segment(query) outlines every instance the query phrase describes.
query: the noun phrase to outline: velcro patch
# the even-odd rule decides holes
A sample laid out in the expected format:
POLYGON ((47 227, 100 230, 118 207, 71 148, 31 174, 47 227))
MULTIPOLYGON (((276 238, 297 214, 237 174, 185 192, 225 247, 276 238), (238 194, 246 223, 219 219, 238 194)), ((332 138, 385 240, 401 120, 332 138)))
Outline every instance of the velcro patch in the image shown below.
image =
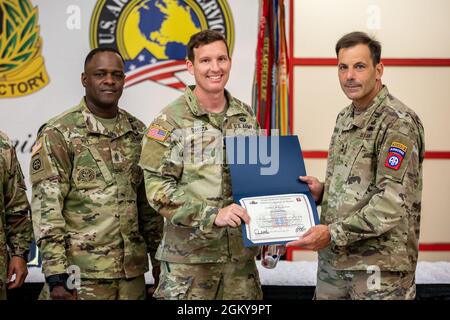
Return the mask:
POLYGON ((403 160, 406 155, 407 148, 405 145, 398 142, 393 142, 390 147, 388 153, 385 163, 386 167, 394 170, 398 170, 400 167, 403 160))
POLYGON ((147 136, 148 137, 158 141, 165 141, 169 135, 169 132, 166 130, 157 126, 153 125, 148 129, 147 136))

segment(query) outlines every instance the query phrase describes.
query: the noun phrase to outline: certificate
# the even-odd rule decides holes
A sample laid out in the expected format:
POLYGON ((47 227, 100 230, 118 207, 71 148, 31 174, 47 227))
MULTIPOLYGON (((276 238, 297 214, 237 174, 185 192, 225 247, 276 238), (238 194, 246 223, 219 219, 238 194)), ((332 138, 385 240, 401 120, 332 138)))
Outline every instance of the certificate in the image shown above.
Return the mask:
POLYGON ((245 225, 245 235, 249 241, 256 245, 261 245, 271 243, 284 243, 289 241, 296 240, 311 227, 315 224, 314 214, 308 195, 296 193, 298 194, 288 194, 265 196, 248 197, 239 199, 241 206, 245 208, 250 217, 250 223, 245 225))
POLYGON ((243 244, 247 247, 274 244, 281 244, 297 239, 312 226, 320 223, 315 202, 307 184, 299 180, 298 177, 307 175, 305 168, 299 141, 297 136, 256 136, 252 137, 225 137, 227 163, 230 169, 232 186, 232 193, 235 202, 246 208, 251 219, 249 225, 242 223, 243 244))

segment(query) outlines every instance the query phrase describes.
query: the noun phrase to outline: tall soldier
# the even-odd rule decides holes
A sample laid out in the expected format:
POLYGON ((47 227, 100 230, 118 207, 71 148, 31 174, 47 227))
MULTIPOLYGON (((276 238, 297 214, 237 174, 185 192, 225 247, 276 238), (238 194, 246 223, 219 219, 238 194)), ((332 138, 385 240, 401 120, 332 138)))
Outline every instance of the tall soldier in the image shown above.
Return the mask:
MULTIPOLYGON (((155 272, 160 267, 154 257, 162 233, 162 218, 152 210, 146 199, 142 173, 138 161, 141 149, 140 144, 145 127, 139 120, 117 106, 124 86, 124 64, 121 56, 115 49, 99 48, 93 50, 87 55, 81 81, 85 89, 85 96, 78 105, 45 123, 39 131, 32 158, 30 171, 33 188, 32 204, 35 235, 42 255, 43 269, 52 299, 142 299, 145 295, 145 283, 144 274, 148 269, 147 251, 150 253, 155 272), (78 290, 71 288, 67 270, 70 265, 75 272, 79 267, 81 283, 78 290)), ((45 296, 45 287, 41 298, 45 296)))
POLYGON ((259 127, 250 107, 232 96, 224 88, 228 80, 231 64, 226 41, 219 32, 206 30, 192 36, 188 44, 187 69, 194 76, 196 85, 187 87, 184 94, 165 108, 151 124, 144 139, 140 165, 144 170, 147 196, 151 204, 165 219, 163 239, 158 249, 157 258, 162 260, 160 282, 154 296, 163 299, 261 299, 262 293, 255 258, 258 248, 244 248, 240 225, 242 220, 249 223, 249 217, 244 209, 232 201, 229 169, 223 158, 223 135, 254 135, 259 127))
POLYGON ((316 292, 316 299, 414 299, 416 291, 415 276, 418 254, 422 183, 422 164, 424 157, 424 131, 420 119, 413 111, 392 95, 382 83, 383 68, 380 43, 362 32, 352 32, 342 37, 336 44, 336 52, 338 59, 338 76, 343 92, 353 102, 339 113, 331 140, 325 182, 321 184, 315 177, 300 177, 309 187, 316 201, 322 205, 321 224, 313 227, 300 239, 289 244, 319 251, 319 261, 316 292))
POLYGON ((29 245, 33 239, 30 212, 30 207, 25 192, 26 188, 22 172, 13 147, 9 138, 2 132, 0 132, 0 214, 1 221, 0 226, 0 300, 6 299, 6 288, 12 289, 20 287, 23 283, 28 273, 26 264, 28 257, 29 245), (15 280, 10 282, 14 274, 15 280))

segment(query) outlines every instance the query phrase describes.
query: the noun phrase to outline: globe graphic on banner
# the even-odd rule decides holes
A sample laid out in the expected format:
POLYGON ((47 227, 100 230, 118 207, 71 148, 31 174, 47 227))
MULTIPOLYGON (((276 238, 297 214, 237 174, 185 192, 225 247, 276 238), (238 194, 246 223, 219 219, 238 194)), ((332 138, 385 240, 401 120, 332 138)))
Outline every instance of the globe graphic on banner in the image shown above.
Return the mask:
POLYGON ((186 77, 186 54, 187 45, 192 35, 207 29, 218 31, 223 34, 231 55, 234 42, 234 28, 232 16, 226 0, 120 0, 97 0, 91 19, 91 27, 90 32, 91 48, 102 47, 109 47, 116 48, 124 58, 126 75, 125 88, 147 81, 177 90, 183 90, 186 85, 183 81, 186 77))
MULTIPOLYGON (((158 67, 166 69, 163 65, 167 66, 168 62, 173 71, 178 67, 180 71, 185 70, 186 47, 191 35, 201 31, 200 21, 192 9, 182 1, 170 0, 161 1, 147 0, 134 7, 129 14, 124 25, 124 40, 125 49, 130 60, 127 60, 125 65, 127 73, 132 72, 142 67, 151 64, 154 68, 158 67), (157 63, 162 61, 162 65, 157 63)), ((128 84, 135 78, 129 78, 128 84)), ((178 81, 173 83, 177 85, 178 81)))
POLYGON ((191 8, 181 1, 171 0, 160 1, 148 0, 132 9, 126 21, 124 32, 125 35, 133 35, 135 39, 125 41, 125 47, 130 57, 136 56, 140 53, 144 54, 147 52, 157 60, 168 59, 180 60, 185 59, 186 53, 186 47, 191 35, 200 31, 201 29, 199 20, 191 8))

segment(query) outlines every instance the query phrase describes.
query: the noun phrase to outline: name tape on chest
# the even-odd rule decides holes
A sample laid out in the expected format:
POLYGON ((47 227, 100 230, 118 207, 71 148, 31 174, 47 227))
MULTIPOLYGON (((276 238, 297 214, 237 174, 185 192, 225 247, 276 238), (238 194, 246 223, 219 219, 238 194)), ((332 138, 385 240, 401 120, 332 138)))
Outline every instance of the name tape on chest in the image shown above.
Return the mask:
POLYGON ((387 157, 385 161, 385 167, 395 170, 399 169, 404 158, 406 156, 407 148, 405 145, 398 142, 393 142, 390 147, 388 153, 387 157))

